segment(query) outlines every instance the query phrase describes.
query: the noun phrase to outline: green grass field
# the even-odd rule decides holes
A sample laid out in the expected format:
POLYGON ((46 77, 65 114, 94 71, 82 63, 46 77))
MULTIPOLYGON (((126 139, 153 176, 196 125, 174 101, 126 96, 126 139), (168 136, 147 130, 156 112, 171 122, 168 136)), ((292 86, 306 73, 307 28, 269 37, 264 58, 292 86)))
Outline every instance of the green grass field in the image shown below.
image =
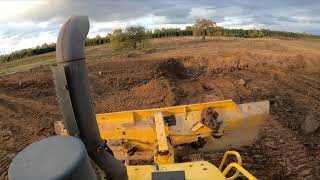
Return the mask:
MULTIPOLYGON (((55 63, 55 52, 50 52, 52 53, 48 53, 34 56, 21 59, 5 63, 0 63, 0 75, 11 74, 16 72, 25 71, 41 66, 47 66, 51 65, 55 63)), ((112 57, 112 53, 110 48, 106 45, 100 45, 96 46, 86 47, 86 59, 89 60, 98 60, 102 58, 100 57, 112 57)))

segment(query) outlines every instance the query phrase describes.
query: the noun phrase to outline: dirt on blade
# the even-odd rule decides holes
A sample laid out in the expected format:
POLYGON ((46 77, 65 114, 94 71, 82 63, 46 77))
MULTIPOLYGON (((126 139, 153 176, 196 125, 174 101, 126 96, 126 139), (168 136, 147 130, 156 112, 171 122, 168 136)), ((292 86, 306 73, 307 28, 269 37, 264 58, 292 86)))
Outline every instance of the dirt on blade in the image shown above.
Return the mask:
MULTIPOLYGON (((93 98, 96 113, 102 113, 138 109, 143 109, 212 101, 227 99, 232 99, 237 103, 251 102, 268 99, 271 103, 271 117, 267 124, 261 129, 259 139, 255 144, 237 149, 243 157, 244 167, 260 179, 320 179, 320 51, 320 41, 314 40, 245 39, 237 38, 221 38, 217 37, 203 42, 190 38, 175 39, 175 44, 171 45, 172 39, 165 39, 153 40, 149 43, 156 48, 146 51, 140 51, 133 56, 115 56, 111 58, 110 49, 106 46, 98 46, 87 52, 89 77, 91 94, 93 98)), ((49 65, 0 77, 0 179, 7 179, 7 172, 9 164, 16 154, 29 144, 54 134, 53 122, 62 119, 58 107, 49 65)), ((218 165, 224 152, 213 152, 203 155, 206 160, 218 165)))

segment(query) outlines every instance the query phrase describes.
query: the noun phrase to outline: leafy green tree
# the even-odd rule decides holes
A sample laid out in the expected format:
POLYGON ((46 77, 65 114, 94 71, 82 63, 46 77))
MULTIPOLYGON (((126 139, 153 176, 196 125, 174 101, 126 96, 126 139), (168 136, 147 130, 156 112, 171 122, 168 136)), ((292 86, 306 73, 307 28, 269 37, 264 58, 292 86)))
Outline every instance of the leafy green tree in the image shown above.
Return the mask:
POLYGON ((115 29, 111 35, 109 36, 111 48, 115 50, 119 50, 124 48, 125 46, 125 35, 122 31, 122 29, 115 29))
POLYGON ((128 48, 132 48, 136 49, 139 46, 144 46, 144 42, 146 38, 146 35, 145 28, 141 26, 130 26, 126 28, 125 36, 126 46, 128 48))

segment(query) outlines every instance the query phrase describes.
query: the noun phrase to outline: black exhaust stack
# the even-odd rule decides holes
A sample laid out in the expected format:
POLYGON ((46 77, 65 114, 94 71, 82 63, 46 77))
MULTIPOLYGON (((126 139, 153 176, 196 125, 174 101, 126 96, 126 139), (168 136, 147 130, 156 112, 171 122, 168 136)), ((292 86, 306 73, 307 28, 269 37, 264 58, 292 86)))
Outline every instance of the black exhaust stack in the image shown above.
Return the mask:
POLYGON ((91 158, 107 175, 107 179, 127 179, 126 167, 112 155, 112 151, 107 147, 106 142, 101 139, 95 116, 89 91, 87 70, 85 62, 85 55, 84 50, 85 42, 89 29, 89 21, 87 16, 75 16, 67 20, 60 30, 56 45, 56 52, 57 66, 53 67, 54 80, 59 103, 64 119, 64 123, 69 135, 80 137, 84 143, 88 153, 91 158))

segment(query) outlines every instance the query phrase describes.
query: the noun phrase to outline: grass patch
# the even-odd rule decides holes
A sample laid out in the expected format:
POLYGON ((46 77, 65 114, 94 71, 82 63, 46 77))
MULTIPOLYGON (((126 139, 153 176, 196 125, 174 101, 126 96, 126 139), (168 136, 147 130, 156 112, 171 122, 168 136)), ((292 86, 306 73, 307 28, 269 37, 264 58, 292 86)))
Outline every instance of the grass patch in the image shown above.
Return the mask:
POLYGON ((53 51, 52 53, 42 54, 43 55, 34 56, 22 59, 0 64, 0 75, 9 74, 21 71, 25 71, 39 66, 46 65, 50 65, 54 63, 55 61, 55 54, 53 51))

